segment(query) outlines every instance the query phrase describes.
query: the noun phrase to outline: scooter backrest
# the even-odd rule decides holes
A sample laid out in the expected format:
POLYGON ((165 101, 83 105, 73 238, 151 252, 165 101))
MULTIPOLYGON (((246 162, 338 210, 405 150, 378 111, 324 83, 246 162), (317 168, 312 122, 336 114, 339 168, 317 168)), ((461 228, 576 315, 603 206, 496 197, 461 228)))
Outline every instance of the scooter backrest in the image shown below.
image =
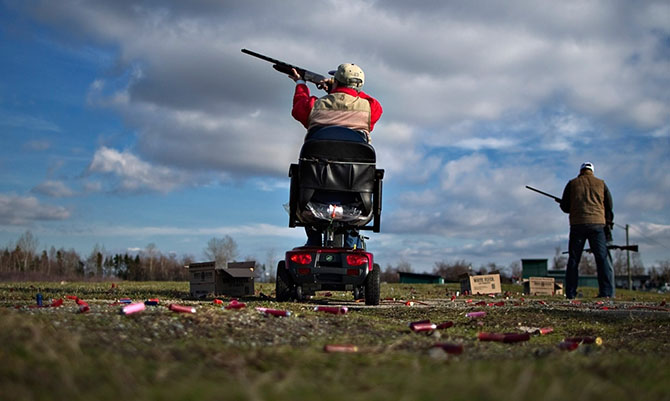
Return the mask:
POLYGON ((300 154, 300 159, 312 159, 342 162, 365 163, 376 163, 376 156, 374 148, 370 145, 366 143, 332 140, 309 140, 303 144, 300 154))
POLYGON ((302 146, 300 154, 300 159, 313 159, 343 162, 376 163, 376 156, 374 148, 365 140, 360 132, 354 131, 347 128, 335 126, 320 129, 313 133, 308 134, 306 142, 302 146))

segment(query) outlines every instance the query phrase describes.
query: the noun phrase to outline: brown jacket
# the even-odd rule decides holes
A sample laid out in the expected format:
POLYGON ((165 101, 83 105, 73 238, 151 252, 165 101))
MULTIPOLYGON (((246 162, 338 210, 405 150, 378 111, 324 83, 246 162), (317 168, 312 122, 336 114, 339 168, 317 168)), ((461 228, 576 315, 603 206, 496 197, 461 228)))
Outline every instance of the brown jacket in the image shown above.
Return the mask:
POLYGON ((577 177, 569 181, 564 190, 560 205, 561 209, 566 213, 569 213, 570 225, 585 224, 609 224, 613 223, 612 198, 608 188, 604 181, 595 177, 592 171, 588 169, 583 169, 577 177))

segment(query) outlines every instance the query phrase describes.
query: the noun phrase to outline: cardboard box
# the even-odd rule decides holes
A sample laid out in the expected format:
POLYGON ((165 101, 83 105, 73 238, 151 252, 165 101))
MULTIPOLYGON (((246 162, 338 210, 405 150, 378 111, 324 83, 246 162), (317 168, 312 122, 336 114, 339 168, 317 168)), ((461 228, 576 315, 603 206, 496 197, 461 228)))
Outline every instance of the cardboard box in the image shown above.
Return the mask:
POLYGON ((563 283, 556 283, 555 281, 554 285, 554 289, 555 295, 563 295, 563 283))
POLYGON ((492 294, 501 293, 501 289, 500 274, 489 274, 487 275, 483 275, 471 276, 467 275, 461 276, 461 291, 463 292, 467 291, 472 294, 492 294))
POLYGON ((524 293, 531 295, 546 295, 551 296, 555 294, 555 279, 552 277, 530 277, 524 281, 524 293))

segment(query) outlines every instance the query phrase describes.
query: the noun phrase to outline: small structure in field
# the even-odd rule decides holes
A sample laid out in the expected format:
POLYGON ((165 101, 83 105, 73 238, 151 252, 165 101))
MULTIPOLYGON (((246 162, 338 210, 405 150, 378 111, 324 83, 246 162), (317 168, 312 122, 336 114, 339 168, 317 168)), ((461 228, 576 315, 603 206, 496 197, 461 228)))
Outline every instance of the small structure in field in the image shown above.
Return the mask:
POLYGON ((402 283, 428 284, 444 284, 444 279, 442 276, 431 274, 416 273, 406 272, 398 272, 399 278, 399 282, 402 283))
POLYGON ((254 295, 255 261, 239 262, 228 262, 225 267, 213 261, 206 262, 192 263, 186 266, 189 270, 190 292, 191 296, 196 297, 205 297, 209 295, 222 295, 234 297, 254 295))

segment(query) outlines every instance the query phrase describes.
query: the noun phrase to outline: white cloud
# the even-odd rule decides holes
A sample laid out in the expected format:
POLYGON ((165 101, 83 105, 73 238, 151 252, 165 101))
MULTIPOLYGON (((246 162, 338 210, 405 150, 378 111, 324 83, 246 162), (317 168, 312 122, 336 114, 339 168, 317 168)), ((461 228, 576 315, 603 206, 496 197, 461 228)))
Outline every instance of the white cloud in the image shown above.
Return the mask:
POLYGON ((15 225, 23 225, 38 221, 53 220, 64 220, 69 218, 71 214, 70 211, 63 207, 44 204, 34 197, 26 197, 10 194, 0 194, 0 224, 15 225))
POLYGON ((102 182, 98 181, 92 181, 88 180, 83 183, 83 187, 85 192, 90 193, 100 192, 103 188, 102 182))
POLYGON ((665 138, 670 137, 670 125, 666 125, 668 126, 661 127, 653 131, 651 134, 652 137, 663 138, 665 138))
POLYGON ((32 192, 48 196, 58 198, 75 196, 75 192, 69 188, 66 184, 61 181, 49 180, 39 183, 39 185, 32 189, 32 192))
POLYGON ((465 182, 464 178, 467 176, 470 178, 477 178, 481 175, 487 173, 488 169, 488 161, 485 156, 478 154, 464 157, 460 159, 447 162, 443 169, 441 185, 443 190, 461 191, 473 185, 477 185, 478 180, 474 180, 470 185, 464 186, 465 182))
MULTIPOLYGON (((412 126, 410 146, 445 142, 470 149, 500 149, 514 146, 519 141, 503 132, 496 138, 471 132, 438 140, 435 136, 468 120, 483 122, 524 114, 559 101, 568 110, 571 119, 556 123, 560 136, 544 146, 550 150, 567 151, 580 132, 589 129, 582 118, 636 124, 651 130, 668 123, 668 98, 653 82, 667 82, 670 75, 663 58, 655 57, 659 41, 651 29, 664 30, 656 13, 666 14, 666 5, 654 2, 634 7, 619 7, 602 4, 546 3, 531 10, 524 1, 489 7, 442 5, 410 8, 396 1, 379 8, 373 1, 354 7, 340 7, 338 2, 324 4, 320 11, 301 8, 300 13, 265 4, 255 9, 256 1, 245 5, 215 4, 184 5, 173 2, 159 8, 150 6, 123 8, 112 2, 96 3, 95 7, 67 0, 57 5, 42 4, 40 17, 120 46, 120 66, 127 66, 127 82, 103 96, 107 83, 99 78, 90 85, 98 102, 118 109, 138 129, 140 157, 158 161, 167 166, 212 168, 243 175, 245 170, 278 176, 299 142, 301 128, 289 118, 291 83, 270 69, 270 65, 241 54, 239 48, 248 47, 281 58, 324 71, 351 57, 366 68, 370 92, 379 98, 386 111, 382 121, 390 132, 395 124, 412 126), (327 29, 356 12, 359 30, 332 38, 328 53, 318 52, 318 39, 304 35, 315 27, 308 21, 319 20, 319 29, 327 29), (269 15, 276 24, 260 27, 250 23, 242 24, 239 16, 252 14, 260 20, 269 15), (323 11, 333 16, 327 22, 318 17, 323 11), (285 143, 283 139, 293 135, 298 139, 285 143), (636 55, 635 66, 628 61, 636 55)), ((407 161, 423 157, 424 151, 408 149, 407 161)))
POLYGON ((454 146, 463 148, 471 150, 494 149, 503 149, 512 147, 516 145, 516 142, 510 138, 468 138, 457 141, 454 146))
POLYGON ((56 124, 41 117, 16 113, 10 113, 0 110, 0 125, 18 128, 31 131, 42 131, 59 133, 63 130, 56 124))
POLYGON ((193 236, 223 236, 227 235, 271 237, 278 237, 305 238, 304 230, 291 229, 287 227, 261 223, 235 226, 223 226, 192 228, 188 227, 168 226, 117 226, 103 227, 96 233, 101 236, 120 236, 135 237, 166 236, 180 236, 184 237, 193 236))
POLYGON ((94 173, 110 174, 118 178, 118 189, 131 192, 147 190, 162 192, 168 192, 188 183, 188 176, 180 172, 166 167, 158 166, 154 166, 146 162, 141 160, 136 156, 127 151, 121 152, 103 146, 96 151, 87 171, 94 173))

